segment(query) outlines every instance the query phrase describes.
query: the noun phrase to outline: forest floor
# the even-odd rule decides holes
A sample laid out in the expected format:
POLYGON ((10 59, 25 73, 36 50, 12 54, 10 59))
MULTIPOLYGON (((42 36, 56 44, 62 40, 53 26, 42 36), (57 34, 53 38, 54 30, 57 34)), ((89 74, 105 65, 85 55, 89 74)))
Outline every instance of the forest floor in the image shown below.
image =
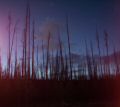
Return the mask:
POLYGON ((49 107, 120 107, 119 105, 120 97, 120 84, 119 80, 84 80, 76 81, 78 80, 67 81, 47 80, 12 80, 8 79, 10 80, 0 80, 0 106, 3 107, 49 107))

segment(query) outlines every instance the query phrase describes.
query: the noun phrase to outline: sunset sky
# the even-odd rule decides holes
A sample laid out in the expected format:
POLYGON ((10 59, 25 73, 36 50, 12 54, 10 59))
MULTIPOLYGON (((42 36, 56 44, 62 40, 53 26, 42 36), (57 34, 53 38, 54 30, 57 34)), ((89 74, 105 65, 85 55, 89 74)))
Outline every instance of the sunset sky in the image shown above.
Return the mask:
MULTIPOLYGON (((53 27, 54 24, 58 24, 60 27, 62 39, 65 46, 66 46, 66 39, 67 41, 66 33, 66 29, 65 25, 66 21, 66 14, 68 15, 69 21, 70 38, 72 47, 72 52, 82 54, 86 53, 85 52, 85 48, 84 41, 86 38, 88 42, 88 44, 91 39, 94 43, 95 54, 96 52, 97 54, 96 47, 96 42, 95 38, 96 30, 97 27, 101 40, 101 48, 104 49, 104 35, 103 31, 105 30, 108 32, 110 41, 110 48, 112 48, 112 44, 115 43, 118 50, 120 45, 120 16, 120 3, 115 0, 29 0, 30 5, 31 9, 31 15, 33 20, 34 18, 36 25, 36 35, 42 34, 44 30, 45 29, 49 28, 45 26, 53 27)), ((5 63, 6 61, 7 50, 8 44, 8 14, 10 11, 12 18, 14 24, 16 20, 19 20, 17 28, 18 44, 19 48, 21 48, 21 36, 23 32, 26 6, 28 0, 0 0, 0 44, 1 50, 2 62, 5 63)))

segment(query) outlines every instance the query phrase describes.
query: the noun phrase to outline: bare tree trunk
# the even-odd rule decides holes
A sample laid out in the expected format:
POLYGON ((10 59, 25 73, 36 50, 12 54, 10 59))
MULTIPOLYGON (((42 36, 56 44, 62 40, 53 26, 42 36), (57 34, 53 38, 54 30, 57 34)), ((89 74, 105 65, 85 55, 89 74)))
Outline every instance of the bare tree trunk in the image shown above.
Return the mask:
MULTIPOLYGON (((39 77, 39 69, 40 67, 39 67, 39 47, 37 43, 37 55, 36 55, 36 61, 37 61, 37 74, 38 74, 38 79, 40 79, 40 77, 39 77)), ((40 70, 40 72, 42 72, 42 69, 40 70)), ((42 73, 41 74, 42 74, 42 73)))
MULTIPOLYGON (((17 71, 17 62, 18 64, 17 57, 17 53, 18 55, 17 50, 17 41, 18 43, 17 39, 17 35, 16 34, 16 39, 15 52, 15 68, 14 72, 18 74, 18 72, 19 72, 21 71, 17 71)), ((17 74, 17 76, 18 76, 18 75, 17 74)), ((15 75, 15 77, 16 77, 16 76, 15 75)))
POLYGON ((59 60, 58 49, 57 49, 55 61, 55 71, 53 77, 53 79, 59 80, 60 79, 59 76, 60 78, 59 70, 60 72, 59 60))
POLYGON ((25 36, 24 34, 25 38, 24 36, 25 40, 24 38, 25 42, 25 48, 24 46, 25 50, 25 68, 24 66, 25 70, 25 75, 27 79, 30 79, 30 8, 28 3, 26 10, 25 24, 25 36), (28 62, 27 63, 27 61, 28 61, 28 62))
MULTIPOLYGON (((14 27, 12 39, 12 42, 10 48, 9 59, 9 63, 11 63, 12 52, 14 40, 15 34, 16 33, 17 21, 14 27)), ((12 73, 12 70, 8 71, 10 72, 11 71, 12 73)))
POLYGON ((119 69, 118 56, 116 54, 116 50, 114 45, 114 58, 116 69, 116 76, 120 75, 119 74, 119 69))
MULTIPOLYGON (((44 55, 44 51, 43 40, 42 41, 42 59, 43 57, 42 62, 42 72, 44 72, 45 68, 45 64, 44 60, 45 62, 44 55)), ((42 76, 42 75, 41 74, 41 76, 42 76)), ((43 77, 42 78, 43 80, 43 77)))
POLYGON ((8 20, 9 21, 8 28, 8 34, 9 38, 8 36, 9 40, 8 47, 9 47, 8 58, 8 65, 7 72, 10 72, 10 68, 11 64, 10 61, 11 63, 10 58, 10 52, 11 40, 11 15, 9 13, 8 20))
POLYGON ((2 68, 1 57, 1 48, 0 50, 0 79, 2 79, 2 68))
POLYGON ((54 57, 53 53, 53 49, 52 47, 52 52, 50 58, 50 69, 51 67, 50 72, 50 79, 52 79, 52 76, 54 72, 54 57))
POLYGON ((110 74, 110 67, 109 63, 110 59, 109 61, 109 55, 108 42, 108 33, 105 31, 104 30, 105 42, 106 51, 107 61, 107 72, 109 76, 110 74))
POLYGON ((25 30, 25 34, 24 37, 25 35, 24 41, 24 45, 25 43, 24 48, 24 65, 25 77, 27 80, 27 74, 26 70, 27 62, 27 39, 26 35, 27 37, 26 32, 26 28, 25 30))
POLYGON ((92 57, 91 55, 92 61, 92 76, 95 80, 97 76, 97 71, 95 61, 93 49, 93 45, 91 40, 90 48, 91 46, 91 51, 92 57))
POLYGON ((91 79, 91 75, 92 71, 90 58, 88 50, 88 48, 86 40, 85 41, 86 50, 86 54, 87 66, 88 74, 90 79, 91 79))
POLYGON ((96 29, 96 38, 98 51, 99 57, 99 69, 102 76, 104 74, 102 68, 102 63, 101 56, 100 43, 98 31, 96 29))
POLYGON ((28 8, 27 13, 27 22, 28 26, 27 24, 28 34, 28 77, 30 80, 30 7, 28 3, 28 7, 26 8, 28 8))
POLYGON ((68 61, 66 51, 65 49, 65 74, 66 80, 70 79, 68 77, 68 72, 69 74, 68 70, 69 72, 68 67, 68 61))
POLYGON ((24 28, 23 41, 22 54, 22 79, 26 76, 25 69, 25 30, 24 28))
POLYGON ((72 74, 73 76, 72 69, 72 64, 71 55, 71 51, 70 40, 69 27, 68 22, 68 18, 67 16, 66 21, 67 32, 68 44, 69 54, 69 58, 70 62, 69 60, 70 64, 70 77, 72 81, 72 74))
POLYGON ((62 43, 61 41, 59 29, 58 30, 58 36, 59 46, 60 54, 60 58, 61 62, 60 60, 61 64, 61 79, 64 79, 65 75, 64 66, 63 54, 62 43))
POLYGON ((46 66, 46 79, 48 79, 48 70, 49 58, 49 50, 50 38, 50 32, 49 32, 47 45, 47 53, 46 66))
POLYGON ((34 47, 35 48, 34 44, 35 34, 34 36, 35 30, 34 21, 33 23, 33 37, 32 50, 32 79, 35 79, 35 75, 34 62, 34 49, 35 51, 34 47))

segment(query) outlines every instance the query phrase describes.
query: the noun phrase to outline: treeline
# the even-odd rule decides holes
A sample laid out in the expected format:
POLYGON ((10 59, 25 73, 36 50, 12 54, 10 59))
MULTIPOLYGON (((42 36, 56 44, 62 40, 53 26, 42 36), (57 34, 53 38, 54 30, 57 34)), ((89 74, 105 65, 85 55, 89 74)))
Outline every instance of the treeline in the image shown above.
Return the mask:
POLYGON ((13 25, 12 21, 11 20, 11 16, 9 13, 8 19, 9 23, 8 24, 8 46, 9 48, 7 58, 7 67, 6 69, 2 69, 1 58, 0 59, 0 78, 3 79, 42 79, 49 80, 47 79, 54 80, 71 80, 75 79, 76 80, 97 79, 102 79, 115 78, 119 76, 120 69, 119 56, 117 53, 115 46, 113 46, 113 61, 111 61, 111 58, 109 54, 109 36, 107 32, 108 31, 104 31, 104 41, 106 52, 105 58, 103 58, 100 46, 100 39, 99 34, 97 28, 96 31, 96 40, 98 56, 95 55, 92 41, 90 41, 89 48, 86 39, 85 41, 85 45, 86 55, 85 60, 77 64, 74 64, 72 54, 70 40, 71 42, 70 35, 69 26, 68 17, 66 17, 66 24, 67 44, 67 48, 68 49, 64 48, 60 33, 60 31, 59 27, 57 28, 58 46, 56 50, 55 51, 51 50, 50 49, 50 42, 52 38, 52 34, 50 30, 48 33, 46 47, 44 45, 44 40, 37 40, 40 41, 36 42, 36 35, 35 37, 36 30, 35 26, 36 24, 35 20, 31 21, 31 12, 29 4, 28 3, 26 10, 26 14, 25 18, 24 29, 22 37, 22 54, 20 59, 19 61, 18 52, 18 48, 19 50, 18 44, 18 40, 16 32, 18 21, 13 25), (39 48, 39 42, 42 44, 41 45, 41 51, 39 48), (13 55, 14 57, 14 62, 12 61, 13 55), (15 48, 13 51, 13 46, 15 46, 15 48), (13 54, 14 51, 14 56, 13 54), (41 58, 39 57, 42 56, 41 58))

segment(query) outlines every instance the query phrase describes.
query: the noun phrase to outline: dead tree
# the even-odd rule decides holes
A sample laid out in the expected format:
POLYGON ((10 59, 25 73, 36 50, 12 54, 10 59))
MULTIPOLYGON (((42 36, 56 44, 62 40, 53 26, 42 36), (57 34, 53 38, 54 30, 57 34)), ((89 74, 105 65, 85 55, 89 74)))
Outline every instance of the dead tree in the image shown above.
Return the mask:
POLYGON ((69 56, 70 69, 70 77, 72 81, 72 74, 73 76, 72 69, 72 63, 71 56, 71 52, 70 39, 70 34, 69 30, 68 17, 66 17, 66 22, 67 34, 68 44, 69 56))
POLYGON ((69 72, 68 67, 68 62, 66 50, 65 51, 65 69, 64 67, 65 71, 65 79, 68 80, 69 78, 68 77, 68 72, 69 74, 68 70, 69 72))
POLYGON ((86 53, 86 57, 87 65, 88 75, 91 80, 92 75, 92 71, 90 58, 88 50, 88 48, 86 40, 85 41, 86 53))
POLYGON ((46 72, 45 70, 46 75, 46 79, 48 79, 48 72, 49 60, 49 49, 50 41, 50 37, 51 35, 49 31, 48 37, 47 46, 47 50, 46 63, 46 72))
MULTIPOLYGON (((30 48, 31 50, 30 45, 30 39, 31 41, 30 34, 30 5, 28 3, 27 10, 27 20, 26 18, 27 23, 28 37, 28 77, 30 80, 30 70, 31 72, 30 65, 30 59, 31 53, 30 55, 31 51, 30 48)), ((33 27, 33 29, 34 29, 34 28, 33 27)))
POLYGON ((30 8, 28 3, 26 10, 25 22, 24 35, 24 49, 25 47, 24 52, 24 65, 25 77, 29 79, 30 77, 30 8))
MULTIPOLYGON (((0 55, 0 79, 2 79, 2 67, 1 58, 1 54, 0 55)), ((1 49, 0 52, 1 53, 1 49)))
POLYGON ((107 72, 109 76, 110 72, 110 69, 109 60, 110 62, 109 57, 109 53, 108 40, 108 34, 104 29, 104 37, 106 50, 107 63, 107 72))
POLYGON ((62 45, 62 41, 61 41, 59 29, 58 30, 58 37, 59 47, 60 55, 60 59, 61 71, 61 80, 63 78, 64 79, 65 78, 65 74, 64 63, 63 52, 62 45))
POLYGON ((99 59, 99 68, 101 75, 103 75, 102 64, 101 55, 100 42, 98 31, 96 28, 96 38, 98 51, 99 59))
POLYGON ((116 68, 115 72, 116 70, 116 76, 120 75, 119 74, 119 68, 118 57, 116 53, 116 50, 114 45, 113 49, 114 47, 113 52, 114 50, 114 60, 116 68))
MULTIPOLYGON (((44 52, 44 48, 43 39, 42 42, 42 69, 41 73, 44 74, 42 72, 46 71, 45 70, 45 57, 44 52)), ((43 75, 41 75, 41 76, 43 80, 43 75)))
POLYGON ((33 31, 32 38, 32 42, 33 40, 32 47, 32 79, 35 79, 35 75, 34 62, 34 57, 35 45, 34 41, 35 39, 35 24, 33 20, 33 29, 32 33, 33 31))
POLYGON ((23 34, 22 45, 22 79, 26 76, 26 72, 25 65, 26 67, 25 62, 26 64, 25 59, 25 38, 26 40, 25 33, 25 28, 23 33, 25 34, 23 34))
POLYGON ((27 62, 27 39, 26 30, 25 28, 25 32, 24 35, 25 33, 24 38, 24 66, 25 78, 27 78, 27 68, 26 70, 27 62))
MULTIPOLYGON (((36 71, 37 69, 38 79, 40 79, 40 78, 38 73, 40 68, 39 63, 39 47, 37 43, 36 55, 37 53, 36 58, 37 63, 37 67, 36 71)), ((40 71, 40 72, 42 72, 42 68, 40 71)), ((41 73, 41 77, 42 75, 42 73, 41 73)), ((33 47, 34 47, 34 46, 33 45, 33 47)), ((33 59, 34 59, 34 58, 33 57, 33 59)))
POLYGON ((59 72, 60 68, 59 64, 59 60, 58 49, 57 50, 55 60, 55 71, 53 75, 53 79, 59 80, 60 79, 59 76, 60 78, 59 72))
POLYGON ((91 51, 91 55, 92 65, 92 69, 91 67, 92 71, 92 76, 95 80, 97 76, 97 69, 95 59, 93 49, 93 45, 92 40, 90 44, 91 51))
MULTIPOLYGON (((16 45, 15 45, 15 69, 14 69, 14 73, 17 73, 21 71, 17 71, 17 65, 18 65, 18 57, 17 54, 19 53, 17 52, 17 42, 19 42, 17 41, 17 35, 16 35, 16 45)), ((15 77, 17 77, 15 76, 15 77)), ((14 74, 15 75, 15 74, 14 74)), ((18 76, 18 75, 17 75, 18 76)))
POLYGON ((11 15, 9 13, 8 19, 9 23, 8 24, 8 40, 9 38, 8 43, 8 49, 9 47, 8 51, 9 49, 8 54, 8 59, 7 72, 10 72, 11 61, 10 60, 10 52, 11 40, 11 15))
MULTIPOLYGON (((9 60, 11 64, 12 55, 12 52, 13 48, 14 40, 16 32, 16 28, 17 28, 18 21, 17 20, 13 29, 13 33, 11 42, 10 51, 10 55, 9 60)), ((13 71, 12 69, 11 72, 13 71)))

